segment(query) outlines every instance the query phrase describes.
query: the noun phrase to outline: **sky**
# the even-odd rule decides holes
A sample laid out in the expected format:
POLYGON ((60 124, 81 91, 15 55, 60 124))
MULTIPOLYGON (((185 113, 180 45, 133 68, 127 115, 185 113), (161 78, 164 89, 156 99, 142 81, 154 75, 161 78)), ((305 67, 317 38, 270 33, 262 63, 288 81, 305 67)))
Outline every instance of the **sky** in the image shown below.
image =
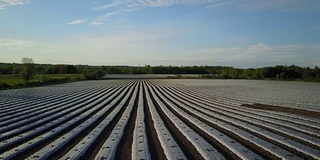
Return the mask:
POLYGON ((296 65, 306 67, 320 66, 320 0, 314 0, 0 0, 0 62, 11 63, 20 63, 23 57, 31 57, 36 63, 53 64, 121 65, 143 66, 147 64, 153 66, 158 65, 189 66, 194 65, 231 66, 241 68, 251 68, 281 65, 296 65))

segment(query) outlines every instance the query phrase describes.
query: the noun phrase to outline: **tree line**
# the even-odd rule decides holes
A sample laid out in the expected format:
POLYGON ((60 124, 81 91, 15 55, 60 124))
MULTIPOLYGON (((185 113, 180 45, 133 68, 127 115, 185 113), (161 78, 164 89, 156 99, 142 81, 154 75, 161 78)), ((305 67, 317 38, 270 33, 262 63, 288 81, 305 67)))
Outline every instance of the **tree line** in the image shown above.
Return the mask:
POLYGON ((315 66, 314 68, 306 67, 301 67, 293 65, 279 65, 272 67, 253 68, 241 69, 232 67, 222 66, 151 66, 147 65, 142 67, 117 66, 119 67, 111 66, 107 67, 107 66, 102 67, 105 72, 111 74, 198 74, 202 78, 232 79, 262 79, 285 80, 290 80, 313 81, 320 81, 320 71, 319 67, 315 66))
MULTIPOLYGON (((37 74, 72 74, 79 73, 77 67, 73 65, 58 65, 40 64, 35 64, 31 63, 29 64, 33 64, 33 72, 37 74)), ((23 70, 25 67, 25 65, 22 61, 22 64, 10 63, 12 64, 6 63, 0 63, 0 74, 8 75, 9 74, 20 74, 23 70)))
MULTIPOLYGON (((146 65, 141 67, 131 66, 98 66, 76 65, 60 65, 38 64, 34 64, 33 69, 35 74, 83 74, 86 79, 97 79, 106 74, 195 74, 200 75, 200 78, 208 78, 231 79, 263 79, 286 80, 316 81, 320 82, 320 71, 319 67, 315 66, 314 68, 306 67, 301 67, 293 65, 279 65, 271 67, 251 68, 243 69, 225 66, 154 66, 146 65)), ((0 63, 0 74, 24 74, 24 69, 26 64, 16 64, 0 63)))

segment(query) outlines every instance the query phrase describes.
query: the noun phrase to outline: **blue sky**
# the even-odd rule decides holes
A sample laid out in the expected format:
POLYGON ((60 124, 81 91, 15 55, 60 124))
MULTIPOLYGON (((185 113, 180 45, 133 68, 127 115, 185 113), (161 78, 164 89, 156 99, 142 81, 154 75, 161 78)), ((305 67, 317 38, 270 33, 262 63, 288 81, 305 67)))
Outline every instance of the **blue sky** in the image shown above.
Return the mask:
POLYGON ((320 66, 320 0, 314 0, 92 0, 0 0, 0 62, 20 62, 22 57, 32 57, 36 63, 71 64, 110 65, 175 65, 179 66, 192 65, 216 65, 231 66, 243 68, 281 65, 320 66))

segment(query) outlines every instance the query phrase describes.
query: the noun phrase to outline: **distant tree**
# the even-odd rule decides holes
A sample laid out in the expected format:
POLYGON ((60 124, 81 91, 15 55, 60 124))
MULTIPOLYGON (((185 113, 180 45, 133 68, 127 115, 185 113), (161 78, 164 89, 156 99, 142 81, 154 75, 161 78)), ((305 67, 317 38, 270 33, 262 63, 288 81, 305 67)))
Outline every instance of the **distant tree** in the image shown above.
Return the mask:
POLYGON ((152 74, 152 70, 150 65, 145 65, 144 70, 145 73, 148 74, 152 74))
POLYGON ((122 72, 119 68, 115 67, 111 67, 109 68, 108 69, 108 74, 122 74, 122 72))
POLYGON ((312 75, 312 69, 311 71, 310 67, 307 67, 303 69, 302 77, 301 78, 305 80, 307 80, 311 79, 312 75))
POLYGON ((78 73, 78 72, 75 66, 71 65, 60 65, 59 68, 58 73, 61 74, 73 74, 78 73))
POLYGON ((318 66, 315 66, 314 69, 315 78, 318 79, 320 78, 320 70, 318 66))
POLYGON ((99 79, 103 76, 104 76, 105 73, 104 72, 100 67, 85 67, 83 71, 82 72, 83 75, 85 79, 93 80, 95 79, 99 79))
POLYGON ((286 72, 281 72, 280 75, 280 79, 284 80, 288 78, 288 76, 286 72))
POLYGON ((3 67, 1 68, 0 69, 0 74, 11 74, 12 72, 10 68, 11 67, 3 67))
POLYGON ((22 71, 20 73, 25 82, 28 83, 32 78, 33 80, 34 74, 34 62, 32 58, 24 57, 21 61, 23 65, 22 71))
POLYGON ((243 78, 248 79, 254 79, 256 75, 255 69, 251 68, 247 68, 249 69, 245 69, 242 74, 243 78))
POLYGON ((48 74, 53 74, 54 72, 54 67, 50 67, 52 66, 48 67, 45 69, 45 73, 48 74))
POLYGON ((21 72, 21 68, 19 67, 14 67, 12 70, 12 74, 19 74, 21 72))

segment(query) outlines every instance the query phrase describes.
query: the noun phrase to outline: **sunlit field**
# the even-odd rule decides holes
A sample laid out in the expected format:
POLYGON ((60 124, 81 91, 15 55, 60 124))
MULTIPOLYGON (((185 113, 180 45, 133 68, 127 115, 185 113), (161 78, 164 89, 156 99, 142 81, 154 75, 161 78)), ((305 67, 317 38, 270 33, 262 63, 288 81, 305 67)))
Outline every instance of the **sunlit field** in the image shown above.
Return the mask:
MULTIPOLYGON (((287 109, 280 112, 271 110, 255 109, 243 105, 255 103, 255 98, 243 100, 229 97, 229 91, 223 91, 219 86, 224 84, 214 85, 215 81, 148 79, 126 79, 118 80, 83 81, 50 86, 0 91, 0 159, 55 159, 59 158, 64 159, 170 159, 320 159, 320 129, 319 112, 309 108, 299 108, 301 112, 312 113, 309 115, 299 115, 287 109)), ((251 88, 245 85, 235 87, 231 83, 229 85, 238 97, 244 97, 251 88)), ((262 81, 261 84, 268 86, 269 84, 262 81)), ((255 97, 260 101, 263 97, 258 98, 260 94, 255 97)), ((228 81, 224 86, 228 89, 228 81)), ((261 90, 261 95, 265 92, 261 90)))

